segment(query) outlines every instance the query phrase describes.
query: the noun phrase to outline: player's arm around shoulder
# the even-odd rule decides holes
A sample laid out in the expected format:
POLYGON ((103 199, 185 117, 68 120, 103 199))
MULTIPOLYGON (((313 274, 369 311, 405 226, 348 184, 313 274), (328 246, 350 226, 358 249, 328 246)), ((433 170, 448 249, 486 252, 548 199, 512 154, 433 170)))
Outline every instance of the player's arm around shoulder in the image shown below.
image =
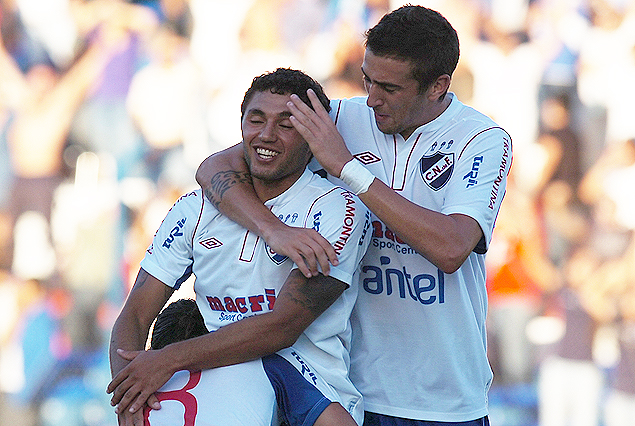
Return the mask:
POLYGON ((224 215, 263 238, 276 252, 290 257, 307 277, 317 274, 319 268, 328 274, 331 264, 337 264, 338 260, 332 247, 317 233, 310 229, 294 228, 282 223, 258 198, 254 190, 249 171, 244 159, 242 142, 210 156, 201 163, 196 173, 196 179, 203 190, 206 198, 224 215))

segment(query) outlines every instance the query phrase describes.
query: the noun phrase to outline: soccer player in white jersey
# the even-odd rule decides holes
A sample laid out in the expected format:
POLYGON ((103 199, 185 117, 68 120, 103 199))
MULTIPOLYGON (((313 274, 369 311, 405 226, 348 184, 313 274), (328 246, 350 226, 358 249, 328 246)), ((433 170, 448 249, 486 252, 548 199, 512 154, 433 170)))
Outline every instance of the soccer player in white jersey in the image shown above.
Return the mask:
MULTIPOLYGON (((143 403, 177 371, 211 369, 206 380, 214 381, 214 404, 235 405, 237 415, 246 412, 244 394, 232 390, 249 388, 253 401, 270 398, 272 385, 276 392, 278 407, 289 424, 361 424, 363 416, 361 396, 349 379, 350 314, 358 293, 359 263, 369 244, 370 230, 370 213, 354 194, 311 172, 307 167, 311 154, 306 142, 290 122, 289 94, 305 96, 308 88, 318 92, 322 108, 329 108, 329 102, 318 83, 300 71, 279 69, 255 78, 241 106, 244 155, 253 185, 259 198, 278 219, 293 227, 307 227, 322 235, 338 254, 340 263, 331 267, 328 276, 321 273, 307 278, 290 259, 271 250, 264 240, 221 214, 200 190, 183 195, 168 212, 145 255, 136 281, 113 328, 110 353, 113 378, 107 389, 113 396, 121 424, 132 424, 139 420, 143 403), (172 293, 191 274, 195 274, 196 301, 210 334, 169 345, 159 350, 142 351, 149 327, 172 293), (233 370, 232 388, 223 386, 229 375, 217 366, 233 370), (268 386, 262 386, 262 377, 269 378, 268 386), (297 392, 309 383, 309 392, 297 392)), ((249 420, 225 421, 221 417, 217 424, 254 424, 249 420)), ((201 403, 200 409, 213 410, 213 406, 201 403)), ((157 409, 157 401, 150 399, 149 405, 157 409)), ((269 410, 258 417, 267 419, 269 410)))
MULTIPOLYGON (((351 377, 365 398, 365 425, 489 425, 487 394, 493 377, 487 358, 485 322, 487 307, 485 256, 504 194, 512 157, 511 137, 488 117, 461 103, 448 89, 459 58, 459 41, 455 30, 440 13, 424 7, 408 5, 388 13, 367 34, 362 68, 367 97, 332 102, 330 116, 311 93, 311 105, 290 96, 291 122, 307 140, 319 165, 332 177, 338 177, 353 190, 373 213, 373 239, 362 264, 360 293, 352 317, 351 377)), ((220 171, 241 172, 237 146, 205 159, 197 173, 197 180, 211 197, 221 198, 218 204, 222 212, 261 234, 278 253, 307 257, 312 254, 302 248, 314 236, 294 234, 293 244, 286 243, 287 228, 271 220, 271 214, 260 205, 247 184, 238 183, 223 194, 211 185, 220 171)), ((313 256, 312 268, 333 256, 328 250, 313 256)))

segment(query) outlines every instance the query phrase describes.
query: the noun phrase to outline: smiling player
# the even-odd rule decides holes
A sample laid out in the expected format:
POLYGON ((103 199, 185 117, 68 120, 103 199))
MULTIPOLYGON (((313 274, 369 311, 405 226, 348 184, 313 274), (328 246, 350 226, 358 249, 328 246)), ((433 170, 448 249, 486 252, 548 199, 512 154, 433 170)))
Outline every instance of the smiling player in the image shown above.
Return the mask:
MULTIPOLYGON (((137 280, 112 330, 111 351, 112 381, 108 387, 118 408, 120 423, 131 424, 145 400, 179 370, 197 370, 224 367, 206 375, 216 389, 224 389, 225 369, 233 369, 233 387, 253 393, 247 401, 240 392, 214 393, 214 405, 201 403, 197 406, 213 419, 214 407, 222 407, 224 412, 235 404, 235 416, 249 413, 241 407, 250 400, 267 399, 273 385, 282 417, 291 425, 314 424, 353 425, 362 423, 363 411, 361 396, 348 377, 351 330, 349 319, 358 291, 358 265, 369 243, 370 213, 355 195, 314 174, 306 167, 312 155, 306 142, 290 122, 288 99, 294 93, 305 97, 308 89, 318 92, 322 106, 328 108, 328 100, 317 83, 300 71, 280 69, 255 78, 242 103, 243 154, 259 198, 276 217, 293 227, 313 228, 335 247, 340 263, 331 268, 329 277, 322 273, 307 279, 291 260, 272 251, 264 240, 222 215, 200 190, 183 195, 168 212, 145 255, 137 280), (171 294, 191 274, 195 275, 196 302, 210 334, 169 345, 159 350, 142 351, 149 326, 171 294), (270 380, 269 386, 261 386, 263 376, 270 380), (247 374, 240 373, 246 365, 251 366, 247 374)), ((243 420, 217 419, 220 424, 253 424, 252 416, 243 420)), ((259 406, 261 419, 270 418, 272 412, 259 406)))

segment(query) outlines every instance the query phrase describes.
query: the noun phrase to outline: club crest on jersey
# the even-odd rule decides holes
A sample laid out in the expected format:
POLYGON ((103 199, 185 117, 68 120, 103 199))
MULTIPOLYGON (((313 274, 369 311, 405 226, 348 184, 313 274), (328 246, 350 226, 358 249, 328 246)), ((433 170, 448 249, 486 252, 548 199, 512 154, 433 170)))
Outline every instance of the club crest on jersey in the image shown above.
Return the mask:
POLYGON ((423 156, 420 161, 420 173, 425 183, 432 189, 436 191, 442 188, 449 180, 452 175, 454 167, 454 153, 446 153, 438 152, 430 156, 423 156))
POLYGON ((271 247, 267 244, 265 244, 265 250, 270 259, 276 264, 279 265, 283 263, 288 257, 277 253, 271 249, 271 247))

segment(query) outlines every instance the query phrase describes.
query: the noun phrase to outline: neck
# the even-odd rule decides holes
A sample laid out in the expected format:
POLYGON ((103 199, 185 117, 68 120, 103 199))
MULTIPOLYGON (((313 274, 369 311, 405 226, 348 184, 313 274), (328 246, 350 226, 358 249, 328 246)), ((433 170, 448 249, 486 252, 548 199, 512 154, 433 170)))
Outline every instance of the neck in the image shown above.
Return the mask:
POLYGON ((259 199, 263 202, 265 202, 280 195, 290 188, 300 177, 304 171, 303 169, 302 172, 292 178, 288 178, 276 180, 269 180, 257 178, 252 176, 253 187, 259 199))
POLYGON ((433 108, 429 109, 429 114, 426 114, 418 125, 414 127, 406 129, 400 133, 402 137, 406 140, 412 135, 417 128, 433 121, 441 115, 448 107, 452 101, 452 97, 448 94, 446 94, 443 99, 439 100, 434 106, 433 108))

